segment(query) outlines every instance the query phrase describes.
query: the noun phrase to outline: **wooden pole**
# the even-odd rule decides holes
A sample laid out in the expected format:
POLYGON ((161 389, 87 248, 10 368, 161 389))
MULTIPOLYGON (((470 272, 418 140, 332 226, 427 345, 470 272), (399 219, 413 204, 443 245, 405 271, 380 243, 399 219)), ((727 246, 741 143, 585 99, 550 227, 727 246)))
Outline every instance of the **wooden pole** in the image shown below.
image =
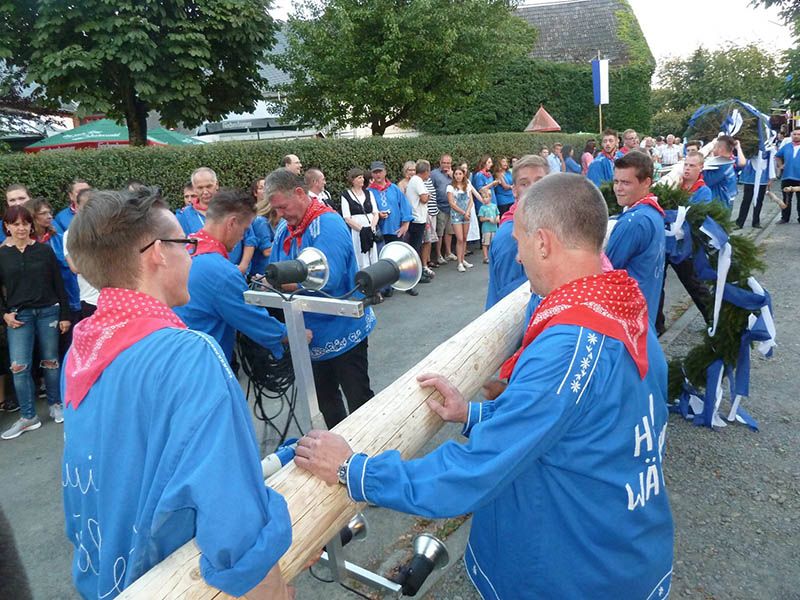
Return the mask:
MULTIPOLYGON (((528 282, 435 349, 425 358, 332 430, 346 438, 355 451, 373 455, 388 449, 397 449, 405 459, 415 456, 444 423, 425 403, 426 398, 438 392, 420 388, 415 377, 424 372, 441 373, 450 379, 467 398, 478 393, 482 385, 519 346, 524 328, 525 309, 530 297, 528 282)), ((287 580, 293 579, 303 568, 361 507, 350 500, 343 486, 329 486, 296 467, 292 462, 268 480, 268 485, 285 496, 292 520, 293 544, 280 561, 281 571, 287 580)), ((120 595, 122 599, 155 600, 229 598, 225 594, 207 585, 202 579, 199 569, 199 551, 193 539, 141 577, 120 595)))

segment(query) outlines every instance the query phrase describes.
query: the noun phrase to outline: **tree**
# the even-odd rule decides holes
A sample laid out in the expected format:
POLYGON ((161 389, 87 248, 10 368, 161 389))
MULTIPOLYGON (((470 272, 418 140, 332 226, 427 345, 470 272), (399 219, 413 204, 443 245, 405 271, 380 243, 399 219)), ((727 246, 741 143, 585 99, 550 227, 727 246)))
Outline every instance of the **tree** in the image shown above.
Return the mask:
POLYGON ((370 126, 374 135, 382 135, 389 126, 412 121, 434 103, 440 111, 455 105, 463 96, 481 90, 487 83, 491 72, 505 62, 525 54, 533 45, 534 33, 522 20, 512 15, 513 2, 502 0, 337 0, 320 1, 307 0, 288 22, 286 53, 273 59, 277 66, 290 74, 293 82, 279 88, 286 100, 283 110, 284 118, 315 126, 370 126))
POLYGON ((795 40, 796 47, 784 52, 784 87, 785 99, 790 101, 790 107, 794 110, 800 109, 800 50, 797 46, 797 42, 800 41, 800 0, 752 0, 751 4, 755 7, 762 6, 766 8, 777 7, 781 18, 791 27, 795 40))
POLYGON ((688 59, 677 58, 666 61, 659 70, 658 79, 662 91, 657 95, 663 102, 661 109, 680 113, 704 104, 710 104, 730 98, 734 98, 751 103, 762 111, 768 113, 773 102, 781 99, 783 92, 778 59, 774 54, 764 51, 754 44, 743 46, 729 46, 712 52, 700 46, 688 59))
POLYGON ((274 24, 267 11, 270 2, 261 0, 103 0, 39 0, 31 39, 31 52, 28 66, 29 80, 37 82, 46 96, 53 100, 76 101, 83 112, 100 112, 127 122, 131 144, 142 145, 147 142, 146 117, 150 110, 158 110, 164 123, 172 127, 180 123, 190 126, 234 112, 250 111, 262 97, 266 82, 259 73, 259 65, 274 41, 274 24))

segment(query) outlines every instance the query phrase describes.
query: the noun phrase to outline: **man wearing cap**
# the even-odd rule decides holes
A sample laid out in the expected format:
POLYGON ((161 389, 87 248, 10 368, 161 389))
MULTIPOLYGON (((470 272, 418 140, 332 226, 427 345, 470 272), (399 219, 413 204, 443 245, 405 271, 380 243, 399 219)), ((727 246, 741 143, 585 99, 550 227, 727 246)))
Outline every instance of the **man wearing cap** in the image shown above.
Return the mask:
MULTIPOLYGON (((406 233, 412 218, 411 206, 406 197, 397 185, 391 182, 386 176, 386 167, 382 161, 373 161, 370 166, 372 180, 368 188, 378 207, 380 218, 379 224, 384 238, 385 243, 400 240, 406 233)), ((382 292, 385 297, 390 297, 393 293, 393 289, 389 287, 382 292)), ((415 289, 406 291, 409 295, 417 296, 419 292, 415 289)))

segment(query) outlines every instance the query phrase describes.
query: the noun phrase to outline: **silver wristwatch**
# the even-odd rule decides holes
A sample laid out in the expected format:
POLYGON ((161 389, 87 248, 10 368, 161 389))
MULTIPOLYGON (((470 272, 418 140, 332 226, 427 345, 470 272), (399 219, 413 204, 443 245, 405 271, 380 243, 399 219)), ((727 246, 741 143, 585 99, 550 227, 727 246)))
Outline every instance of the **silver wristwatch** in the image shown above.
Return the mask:
POLYGON ((347 477, 348 467, 351 459, 353 455, 351 455, 338 467, 337 474, 338 479, 339 483, 343 485, 347 485, 347 477))

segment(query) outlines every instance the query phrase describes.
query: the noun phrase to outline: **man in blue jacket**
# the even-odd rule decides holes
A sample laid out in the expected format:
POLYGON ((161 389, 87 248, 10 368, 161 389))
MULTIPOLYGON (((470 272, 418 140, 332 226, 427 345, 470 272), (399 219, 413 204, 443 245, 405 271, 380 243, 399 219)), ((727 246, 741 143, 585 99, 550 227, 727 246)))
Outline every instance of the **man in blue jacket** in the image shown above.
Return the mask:
MULTIPOLYGON (((503 216, 499 227, 490 247, 489 277, 485 307, 487 310, 515 290, 528 279, 518 257, 517 243, 513 236, 513 223, 517 204, 515 203, 503 216)), ((516 162, 513 173, 513 192, 517 201, 531 185, 548 174, 548 162, 539 155, 525 155, 516 162)))
POLYGON ((191 236, 199 241, 192 254, 192 266, 188 282, 190 301, 174 310, 191 329, 204 332, 212 336, 220 345, 228 361, 232 361, 235 342, 236 331, 240 331, 258 344, 270 350, 277 359, 283 356, 283 340, 286 336, 285 326, 267 312, 264 308, 245 303, 243 294, 248 288, 244 275, 229 259, 228 253, 239 243, 255 217, 255 201, 251 195, 241 191, 222 189, 213 196, 206 211, 204 227, 191 236))
POLYGON ((795 188, 790 191, 784 191, 783 197, 786 208, 782 209, 782 213, 780 223, 784 224, 789 222, 791 216, 792 200, 793 196, 797 196, 797 209, 798 221, 800 221, 800 194, 794 190, 800 189, 800 128, 795 128, 791 134, 791 143, 784 144, 778 151, 775 156, 776 161, 781 171, 781 187, 785 190, 788 188, 795 188))
POLYGON ((187 302, 190 259, 179 223, 160 197, 144 192, 97 192, 87 201, 70 226, 70 255, 87 281, 100 290, 96 313, 78 324, 63 372, 64 418, 64 449, 61 479, 67 538, 74 547, 72 577, 83 598, 112 598, 193 537, 201 553, 199 572, 207 583, 231 596, 287 599, 287 593, 276 562, 291 544, 290 519, 284 499, 264 484, 256 440, 246 400, 216 341, 205 334, 188 329, 171 308, 187 302))
MULTIPOLYGON (((304 248, 313 247, 319 250, 326 256, 330 275, 327 283, 322 290, 331 296, 340 297, 354 291, 357 261, 349 228, 340 215, 318 200, 309 197, 303 179, 283 167, 270 173, 265 180, 265 198, 284 220, 277 228, 269 259, 270 263, 295 259, 304 248)), ((305 314, 305 322, 313 335, 310 345, 310 354, 319 406, 328 427, 331 428, 373 397, 368 371, 368 337, 377 321, 371 307, 367 307, 362 318, 341 317, 310 312, 305 314), (347 411, 342 400, 342 390, 347 400, 347 411)), ((294 291, 298 288, 293 284, 286 291, 294 291)))
POLYGON ((602 184, 613 180, 614 174, 614 161, 622 156, 622 152, 618 150, 619 139, 616 131, 612 129, 607 129, 603 132, 602 141, 602 150, 595 158, 590 165, 587 172, 587 177, 599 188, 602 184))
POLYGON ((296 464, 331 484, 342 483, 353 500, 429 517, 447 517, 473 512, 473 523, 464 559, 469 577, 484 599, 580 598, 658 599, 668 597, 672 571, 673 527, 662 468, 667 419, 666 399, 667 371, 664 355, 648 326, 646 303, 636 283, 623 271, 602 272, 601 253, 607 220, 606 204, 594 185, 578 174, 554 174, 532 185, 521 201, 514 220, 520 256, 534 291, 545 298, 534 313, 521 347, 501 368, 501 375, 510 379, 507 387, 495 400, 468 404, 454 384, 436 374, 419 375, 422 387, 434 387, 441 394, 428 397, 428 406, 447 421, 464 423, 465 444, 448 441, 424 457, 405 461, 393 449, 372 457, 354 452, 343 438, 330 432, 312 431, 297 446, 296 464))
POLYGON ((653 163, 648 155, 639 151, 631 151, 615 161, 614 180, 614 191, 619 205, 623 207, 624 212, 612 220, 613 228, 610 233, 605 253, 615 269, 625 269, 637 282, 647 302, 648 314, 651 327, 655 325, 664 275, 665 255, 665 245, 664 212, 658 203, 657 197, 650 193, 653 173, 653 163))

